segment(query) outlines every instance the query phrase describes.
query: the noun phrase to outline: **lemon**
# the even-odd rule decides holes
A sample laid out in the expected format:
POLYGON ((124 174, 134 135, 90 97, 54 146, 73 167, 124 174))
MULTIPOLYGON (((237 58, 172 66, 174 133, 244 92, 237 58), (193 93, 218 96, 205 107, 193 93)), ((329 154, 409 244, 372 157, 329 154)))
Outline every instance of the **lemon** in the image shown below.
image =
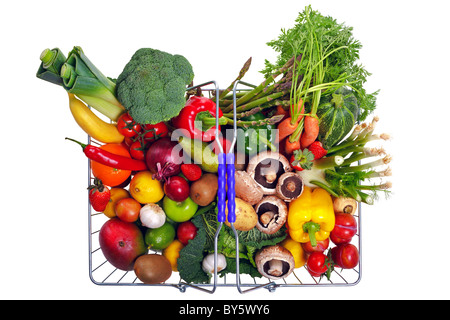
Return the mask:
POLYGON ((176 233, 174 226, 171 223, 167 222, 159 228, 151 229, 147 229, 145 236, 145 242, 150 249, 157 250, 162 250, 168 247, 175 239, 176 233))
POLYGON ((141 171, 134 175, 130 182, 129 191, 132 197, 140 203, 143 204, 151 203, 155 203, 161 200, 164 196, 163 186, 162 186, 161 182, 156 179, 153 179, 153 174, 149 171, 141 171))
POLYGON ((104 211, 103 212, 108 218, 112 218, 116 216, 114 207, 115 207, 116 202, 124 198, 126 198, 130 197, 130 195, 128 191, 122 188, 111 188, 110 193, 110 199, 104 211))

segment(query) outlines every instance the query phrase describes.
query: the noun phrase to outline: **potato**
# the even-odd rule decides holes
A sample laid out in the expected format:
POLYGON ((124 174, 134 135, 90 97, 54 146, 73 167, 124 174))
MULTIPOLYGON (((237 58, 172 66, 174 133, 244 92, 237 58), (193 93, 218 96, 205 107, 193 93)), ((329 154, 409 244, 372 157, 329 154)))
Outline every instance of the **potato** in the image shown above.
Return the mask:
MULTIPOLYGON (((250 204, 239 198, 235 198, 236 204, 236 220, 234 224, 235 229, 241 231, 248 231, 252 229, 257 225, 258 217, 254 209, 250 204)), ((227 218, 225 222, 227 226, 231 227, 231 225, 228 221, 228 201, 227 202, 227 206, 225 211, 227 218)))

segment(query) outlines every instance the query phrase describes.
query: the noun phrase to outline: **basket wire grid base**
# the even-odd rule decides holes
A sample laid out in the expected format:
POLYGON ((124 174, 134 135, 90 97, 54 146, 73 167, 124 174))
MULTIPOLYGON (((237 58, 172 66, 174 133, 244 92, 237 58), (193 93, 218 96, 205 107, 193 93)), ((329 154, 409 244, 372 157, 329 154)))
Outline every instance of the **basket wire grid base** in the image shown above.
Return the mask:
MULTIPOLYGON (((186 283, 180 277, 178 272, 173 272, 171 277, 164 283, 160 284, 150 285, 142 283, 136 276, 133 271, 122 271, 112 266, 106 259, 101 251, 98 239, 98 235, 101 227, 108 218, 101 213, 92 212, 89 204, 89 244, 90 248, 89 253, 89 273, 91 281, 96 285, 129 286, 154 286, 173 287, 178 289, 183 293, 188 288, 198 289, 200 292, 204 288, 212 288, 214 284, 190 284, 186 283)), ((361 280, 361 238, 360 227, 358 232, 354 237, 352 243, 359 249, 360 255, 360 260, 358 266, 353 269, 341 269, 337 268, 332 272, 329 280, 325 277, 317 278, 311 276, 305 266, 294 270, 292 274, 284 279, 270 282, 265 277, 257 278, 252 278, 251 276, 244 274, 239 275, 240 282, 240 286, 245 288, 254 289, 264 288, 273 293, 277 288, 286 287, 348 286, 355 285, 361 280)), ((217 287, 236 287, 237 283, 235 274, 229 274, 218 278, 217 287)), ((354 217, 360 222, 361 218, 361 211, 359 208, 358 215, 354 217)), ((151 253, 161 253, 156 251, 151 251, 151 253)))
MULTIPOLYGON (((274 281, 263 277, 259 278, 254 278, 245 274, 227 274, 222 277, 214 276, 210 279, 215 283, 203 284, 187 283, 180 277, 178 272, 173 272, 171 277, 166 282, 159 284, 144 284, 138 279, 133 271, 123 271, 116 268, 107 261, 102 252, 99 243, 99 233, 102 226, 109 218, 102 213, 93 212, 88 198, 89 257, 89 275, 92 282, 97 285, 114 286, 127 286, 172 287, 176 288, 181 292, 185 292, 188 287, 201 291, 209 293, 214 293, 216 287, 236 287, 240 293, 244 293, 263 288, 267 289, 270 292, 274 292, 277 288, 286 287, 294 287, 292 288, 319 286, 323 287, 352 286, 360 283, 362 272, 361 203, 358 204, 358 210, 355 216, 358 223, 358 230, 351 243, 356 246, 359 252, 359 263, 354 269, 343 269, 335 268, 332 272, 329 280, 324 276, 319 278, 311 276, 305 266, 296 269, 287 277, 283 279, 274 281), (246 287, 246 291, 241 289, 246 287)), ((88 186, 92 183, 90 162, 88 159, 88 186)), ((88 145, 92 142, 97 143, 88 136, 88 145)), ((199 86, 211 84, 216 82, 212 81, 199 86)), ((155 253, 160 254, 162 253, 154 250, 149 253, 155 253)), ((215 89, 202 89, 205 91, 212 91, 215 89)), ((236 85, 234 89, 234 95, 236 90, 236 85)))

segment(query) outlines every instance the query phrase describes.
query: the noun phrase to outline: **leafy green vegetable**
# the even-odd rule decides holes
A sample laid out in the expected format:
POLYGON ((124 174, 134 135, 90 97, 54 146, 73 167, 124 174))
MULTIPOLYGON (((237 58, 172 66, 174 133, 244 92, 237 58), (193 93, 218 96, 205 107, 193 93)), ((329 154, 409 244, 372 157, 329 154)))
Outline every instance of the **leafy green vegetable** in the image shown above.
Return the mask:
MULTIPOLYGON (((217 206, 201 215, 196 216, 191 220, 198 228, 196 237, 187 244, 180 252, 180 256, 178 259, 178 270, 182 279, 188 282, 197 283, 201 284, 210 282, 211 275, 205 273, 202 269, 202 260, 206 254, 214 252, 214 238, 219 225, 217 221, 217 206)), ((239 241, 239 248, 240 274, 248 274, 253 277, 261 277, 256 268, 254 258, 257 250, 264 246, 273 245, 283 240, 286 236, 286 230, 284 226, 280 231, 272 235, 268 235, 260 232, 257 228, 244 232, 238 231, 239 241)), ((234 234, 230 227, 223 225, 219 234, 218 243, 218 253, 224 254, 227 260, 227 268, 219 273, 223 276, 228 273, 236 273, 236 244, 234 234)))
POLYGON ((192 283, 202 284, 210 282, 210 275, 205 273, 202 269, 202 263, 204 256, 204 249, 207 243, 207 234, 203 218, 203 216, 199 215, 191 220, 197 228, 197 233, 195 238, 189 241, 189 243, 184 248, 180 250, 180 255, 177 261, 180 276, 185 282, 192 283))
MULTIPOLYGON (((351 87, 356 94, 360 111, 359 120, 363 121, 376 107, 376 96, 378 92, 368 94, 363 86, 370 74, 361 65, 357 64, 359 57, 359 51, 362 47, 361 43, 353 37, 353 28, 338 22, 331 17, 322 15, 308 6, 300 13, 295 21, 295 26, 287 30, 283 29, 279 37, 267 43, 271 47, 279 54, 274 64, 265 60, 265 68, 261 71, 267 78, 295 55, 302 54, 302 58, 298 66, 298 70, 309 70, 318 66, 323 69, 317 74, 321 77, 319 83, 336 83, 340 86, 345 84, 351 87), (317 58, 317 54, 327 58, 322 61, 317 58)), ((331 94, 338 88, 332 86, 321 95, 331 94)), ((311 81, 317 82, 318 77, 310 77, 311 81)), ((320 95, 320 91, 314 91, 314 95, 320 95)), ((310 82, 306 81, 307 87, 310 82)))
POLYGON ((131 59, 127 64, 117 80, 117 96, 119 100, 128 111, 135 121, 142 124, 155 124, 163 121, 167 121, 178 115, 180 111, 185 105, 185 92, 186 86, 192 82, 194 75, 191 65, 187 59, 180 55, 174 55, 154 49, 148 48, 141 48, 135 52, 131 59))
MULTIPOLYGON (((276 244, 280 242, 285 239, 287 235, 285 225, 280 230, 273 234, 269 235, 261 232, 256 228, 254 228, 248 231, 237 231, 239 238, 240 243, 248 247, 253 247, 256 249, 260 249, 263 247, 276 244)), ((230 229, 231 233, 233 231, 230 229)))

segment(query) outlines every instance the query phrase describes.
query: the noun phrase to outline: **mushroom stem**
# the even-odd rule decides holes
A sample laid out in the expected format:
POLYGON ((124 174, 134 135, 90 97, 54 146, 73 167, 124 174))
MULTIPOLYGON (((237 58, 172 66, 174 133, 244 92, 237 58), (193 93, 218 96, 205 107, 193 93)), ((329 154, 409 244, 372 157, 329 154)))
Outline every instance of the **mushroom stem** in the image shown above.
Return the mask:
POLYGON ((273 183, 277 178, 277 173, 273 171, 268 172, 266 175, 264 175, 267 182, 268 183, 273 183))
POLYGON ((275 212, 271 211, 268 211, 264 213, 260 216, 260 222, 265 226, 267 226, 274 217, 275 216, 275 212))
POLYGON ((275 259, 273 259, 269 261, 269 271, 268 269, 267 273, 273 276, 278 277, 282 275, 283 273, 283 263, 281 260, 275 259))

